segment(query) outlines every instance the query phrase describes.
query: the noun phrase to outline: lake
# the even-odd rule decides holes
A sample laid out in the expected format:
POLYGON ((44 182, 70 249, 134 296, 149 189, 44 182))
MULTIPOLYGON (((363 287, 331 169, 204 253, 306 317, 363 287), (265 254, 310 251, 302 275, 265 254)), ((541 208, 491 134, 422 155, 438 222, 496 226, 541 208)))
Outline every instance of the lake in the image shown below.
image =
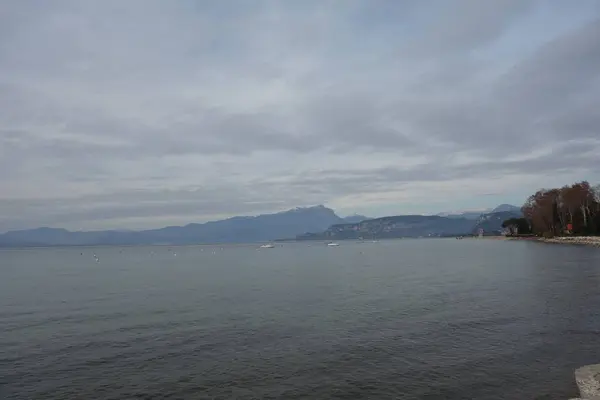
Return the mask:
POLYGON ((357 243, 341 242, 339 247, 328 247, 321 243, 286 243, 270 250, 251 246, 125 247, 18 249, 0 251, 0 399, 519 399, 566 399, 575 395, 574 368, 600 360, 600 250, 586 247, 478 239, 423 239, 357 243))

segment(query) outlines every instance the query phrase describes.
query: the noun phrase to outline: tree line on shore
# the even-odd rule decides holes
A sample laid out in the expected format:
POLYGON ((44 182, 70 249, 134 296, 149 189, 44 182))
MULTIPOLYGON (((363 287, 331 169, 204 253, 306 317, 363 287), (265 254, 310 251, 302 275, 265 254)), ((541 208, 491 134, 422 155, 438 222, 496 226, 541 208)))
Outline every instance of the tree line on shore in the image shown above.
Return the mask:
POLYGON ((523 218, 513 218, 503 222, 503 226, 511 234, 533 234, 547 237, 567 235, 600 235, 600 185, 593 187, 586 180, 559 188, 542 189, 531 195, 522 207, 523 218))

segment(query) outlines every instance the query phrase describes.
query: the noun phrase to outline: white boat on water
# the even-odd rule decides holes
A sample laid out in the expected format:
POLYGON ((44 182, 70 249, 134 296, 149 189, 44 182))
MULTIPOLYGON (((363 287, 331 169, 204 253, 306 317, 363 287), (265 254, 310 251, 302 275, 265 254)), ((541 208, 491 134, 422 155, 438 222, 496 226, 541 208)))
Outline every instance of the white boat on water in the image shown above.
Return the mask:
POLYGON ((272 244, 263 244, 265 245, 261 245, 260 248, 272 248, 276 247, 272 244))
POLYGON ((337 243, 331 242, 327 244, 327 246, 331 247, 335 247, 340 245, 337 243))

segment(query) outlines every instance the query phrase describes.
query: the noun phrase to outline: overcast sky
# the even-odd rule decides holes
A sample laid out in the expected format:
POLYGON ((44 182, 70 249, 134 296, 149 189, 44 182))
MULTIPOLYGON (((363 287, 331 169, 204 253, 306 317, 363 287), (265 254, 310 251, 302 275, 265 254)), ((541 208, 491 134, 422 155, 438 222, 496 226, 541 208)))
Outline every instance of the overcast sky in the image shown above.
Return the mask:
POLYGON ((358 213, 374 216, 485 208, 505 202, 520 204, 535 190, 585 179, 600 184, 600 0, 554 1, 504 0, 347 0, 257 1, 249 0, 180 1, 144 0, 0 0, 0 231, 41 226, 65 227, 71 229, 144 228, 204 221, 235 215, 251 215, 316 204, 331 206, 342 215, 358 213))

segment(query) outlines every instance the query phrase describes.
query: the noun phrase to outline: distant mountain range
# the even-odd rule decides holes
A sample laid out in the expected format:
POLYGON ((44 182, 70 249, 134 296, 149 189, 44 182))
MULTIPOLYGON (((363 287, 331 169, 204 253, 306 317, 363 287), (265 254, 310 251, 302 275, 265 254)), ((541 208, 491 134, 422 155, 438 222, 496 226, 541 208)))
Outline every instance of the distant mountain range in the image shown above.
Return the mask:
POLYGON ((45 246, 68 245, 119 245, 229 243, 260 242, 292 237, 302 233, 323 231, 333 224, 357 222, 368 218, 363 216, 355 215, 345 218, 338 217, 333 210, 322 206, 298 208, 279 213, 262 215, 251 217, 244 216, 200 224, 193 223, 183 226, 173 226, 157 229, 138 231, 110 230, 106 231, 69 231, 65 229, 53 228, 41 228, 8 232, 0 235, 0 246, 45 246))
POLYGON ((515 205, 505 204, 501 204, 492 210, 491 213, 506 212, 522 213, 521 212, 521 207, 513 206, 515 205))
MULTIPOLYGON (((330 240, 363 239, 397 238, 408 237, 437 237, 458 236, 478 233, 480 228, 486 233, 498 234, 501 230, 502 222, 508 219, 522 216, 521 212, 515 207, 510 211, 497 211, 493 209, 491 213, 481 214, 475 219, 453 215, 445 216, 433 215, 429 216, 417 215, 392 216, 366 220, 356 223, 335 224, 323 232, 309 233, 297 236, 295 240, 330 240)), ((500 209, 508 209, 504 207, 500 209)))
POLYGON ((435 215, 450 218, 463 218, 475 220, 479 219, 482 215, 487 214, 501 212, 509 212, 520 213, 520 207, 515 206, 508 204, 502 204, 494 208, 473 211, 451 212, 442 212, 435 215))
POLYGON ((518 207, 503 204, 487 214, 481 214, 474 218, 461 217, 456 215, 440 216, 425 216, 419 215, 397 216, 372 219, 361 215, 354 215, 343 218, 338 216, 332 209, 320 205, 315 207, 298 208, 278 213, 250 217, 244 216, 200 224, 194 223, 183 226, 173 226, 157 229, 138 231, 110 230, 106 231, 69 231, 65 229, 44 227, 30 230, 11 231, 0 235, 0 246, 50 246, 73 245, 139 245, 162 244, 176 245, 208 243, 241 243, 264 242, 282 239, 347 239, 365 236, 371 238, 434 236, 454 235, 472 233, 481 226, 487 231, 499 230, 503 220, 520 215, 518 207))
POLYGON ((503 222, 509 219, 522 217, 522 213, 520 209, 516 211, 512 209, 504 208, 503 211, 494 211, 490 213, 483 214, 477 219, 473 228, 473 233, 478 232, 480 228, 485 232, 492 232, 499 231, 503 222))
POLYGON ((365 220, 372 219, 368 217, 361 215, 355 214, 350 216, 344 217, 343 216, 342 221, 346 223, 357 223, 365 220))

